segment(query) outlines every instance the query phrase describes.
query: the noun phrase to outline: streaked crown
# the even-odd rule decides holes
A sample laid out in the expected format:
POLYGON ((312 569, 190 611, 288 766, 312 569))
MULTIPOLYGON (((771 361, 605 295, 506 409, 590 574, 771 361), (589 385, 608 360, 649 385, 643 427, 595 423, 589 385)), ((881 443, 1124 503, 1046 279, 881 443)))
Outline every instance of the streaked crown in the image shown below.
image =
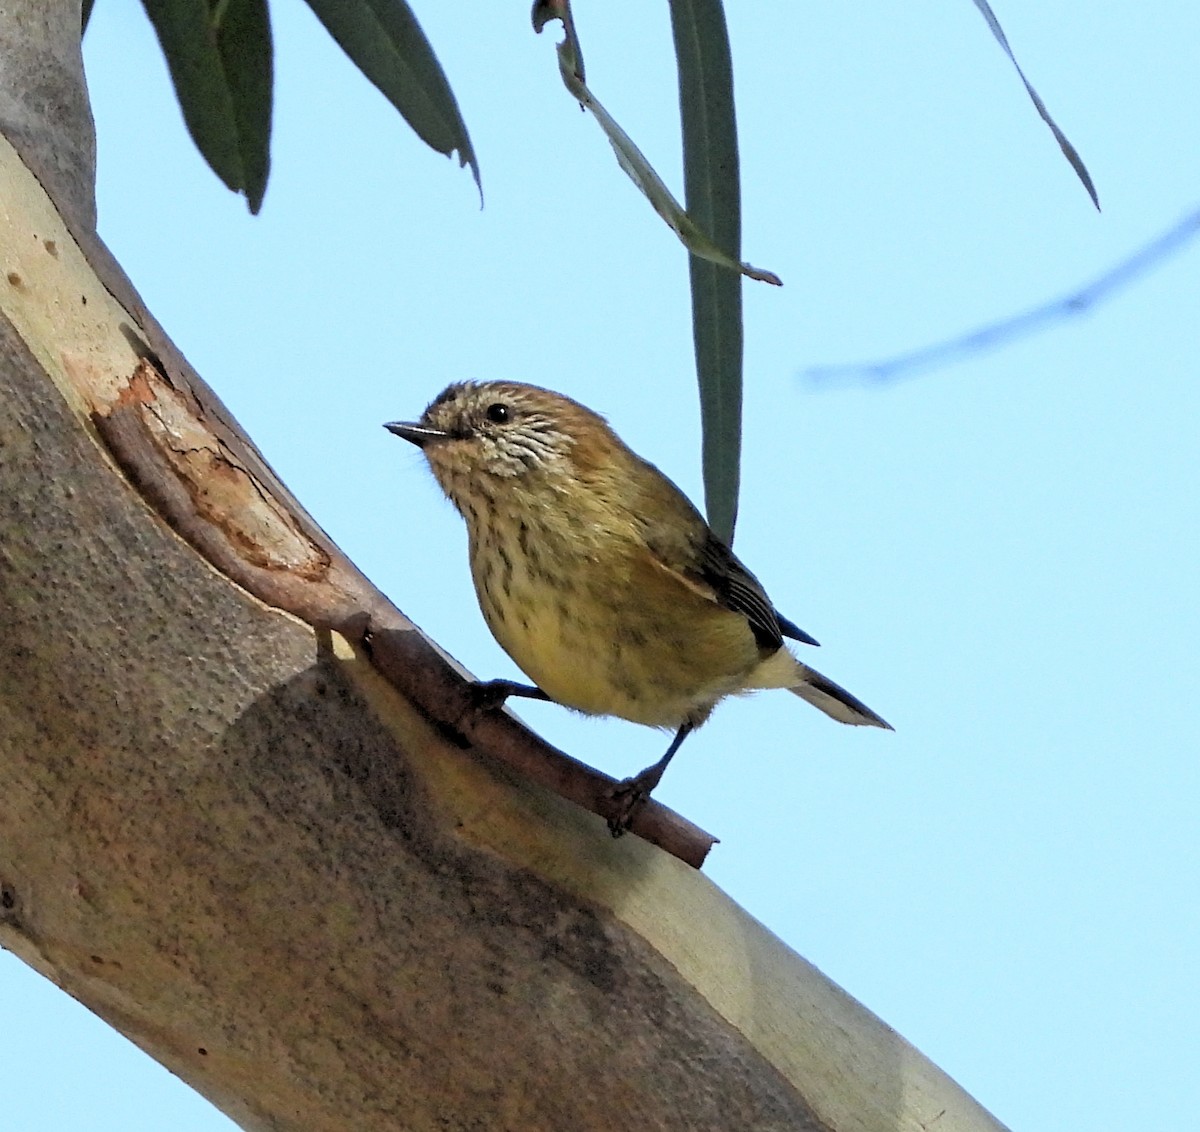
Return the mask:
POLYGON ((606 442, 620 444, 602 417, 572 399, 540 387, 512 382, 460 382, 447 387, 427 407, 419 424, 430 433, 421 445, 435 474, 446 488, 443 475, 515 477, 531 474, 570 475, 579 446, 593 447, 598 436, 606 442))

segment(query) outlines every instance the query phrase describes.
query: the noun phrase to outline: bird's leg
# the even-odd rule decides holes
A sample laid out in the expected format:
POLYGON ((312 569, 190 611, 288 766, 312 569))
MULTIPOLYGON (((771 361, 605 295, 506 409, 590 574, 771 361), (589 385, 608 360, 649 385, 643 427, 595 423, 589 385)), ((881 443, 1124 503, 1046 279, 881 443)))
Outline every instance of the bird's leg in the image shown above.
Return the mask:
POLYGON ((667 767, 684 740, 694 728, 693 722, 685 721, 679 728, 662 758, 633 777, 626 779, 615 787, 610 796, 618 803, 618 809, 608 820, 608 825, 613 837, 619 837, 628 831, 635 815, 647 801, 651 793, 660 781, 667 767))
POLYGON ((469 686, 469 694, 475 711, 485 711, 499 709, 510 696, 515 696, 552 702, 550 697, 538 687, 501 679, 488 681, 474 681, 469 686))

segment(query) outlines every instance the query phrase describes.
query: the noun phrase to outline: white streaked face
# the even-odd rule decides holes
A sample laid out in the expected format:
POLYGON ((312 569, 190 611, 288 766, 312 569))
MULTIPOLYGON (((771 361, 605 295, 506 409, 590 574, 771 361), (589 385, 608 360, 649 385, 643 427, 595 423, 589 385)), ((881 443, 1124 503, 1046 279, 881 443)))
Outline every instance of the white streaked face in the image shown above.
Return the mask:
POLYGON ((574 441, 562 428, 555 416, 557 395, 534 387, 507 382, 465 383, 450 385, 426 409, 418 425, 428 431, 424 438, 407 437, 420 443, 434 473, 443 487, 450 493, 450 483, 472 477, 517 477, 538 469, 549 474, 562 465, 574 441))

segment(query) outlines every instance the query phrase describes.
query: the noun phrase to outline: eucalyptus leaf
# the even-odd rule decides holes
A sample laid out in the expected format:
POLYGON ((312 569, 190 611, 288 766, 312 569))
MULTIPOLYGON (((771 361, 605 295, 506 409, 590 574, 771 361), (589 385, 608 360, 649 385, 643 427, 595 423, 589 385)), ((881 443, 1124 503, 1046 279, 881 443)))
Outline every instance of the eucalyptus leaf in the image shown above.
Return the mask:
POLYGON ((405 0, 307 0, 313 12, 362 73, 387 98, 423 141, 436 151, 449 156, 457 152, 461 165, 470 165, 477 186, 481 186, 479 166, 456 99, 427 38, 405 0))
POLYGON ((1039 115, 1052 132, 1061 150, 1081 181, 1096 208, 1100 208, 1097 191, 1090 175, 1077 151, 1053 119, 1041 98, 1028 80, 1016 59, 1005 34, 987 0, 974 0, 975 5, 982 15, 999 44, 1011 61, 1039 115))
POLYGON ((742 262, 725 248, 719 247, 675 198, 641 151, 605 109, 584 81, 581 52, 572 21, 563 18, 563 10, 569 15, 569 6, 562 0, 552 3, 537 3, 534 8, 534 26, 539 32, 547 21, 555 18, 562 19, 567 35, 557 48, 560 74, 569 92, 597 121, 613 148, 620 166, 692 254, 754 279, 778 285, 782 282, 775 274, 742 262))
MULTIPOLYGON (((672 0, 670 5, 679 79, 687 211, 716 244, 738 257, 741 243, 739 158, 729 42, 721 0, 672 0)), ((741 281, 739 276, 695 255, 690 260, 694 347, 701 403, 703 438, 703 470, 708 524, 727 543, 732 543, 739 495, 743 373, 743 327, 741 281)))
POLYGON ((142 0, 158 36, 189 133, 214 172, 231 190, 244 193, 252 213, 260 207, 269 171, 269 148, 272 102, 272 46, 266 0, 228 0, 213 6, 206 0, 142 0))

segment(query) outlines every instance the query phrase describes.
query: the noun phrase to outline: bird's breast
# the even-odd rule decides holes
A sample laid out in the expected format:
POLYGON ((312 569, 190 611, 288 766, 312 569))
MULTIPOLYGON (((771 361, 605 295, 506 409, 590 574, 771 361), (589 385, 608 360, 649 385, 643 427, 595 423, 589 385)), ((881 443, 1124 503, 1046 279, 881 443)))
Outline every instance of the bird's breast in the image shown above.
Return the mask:
POLYGON ((497 521, 495 514, 490 521, 471 524, 471 566, 481 610, 495 638, 518 665, 551 699, 586 713, 612 715, 652 726, 674 727, 686 720, 699 723, 719 699, 742 688, 762 657, 746 619, 701 596, 655 561, 645 545, 599 526, 557 517, 549 527, 528 517, 497 521))

